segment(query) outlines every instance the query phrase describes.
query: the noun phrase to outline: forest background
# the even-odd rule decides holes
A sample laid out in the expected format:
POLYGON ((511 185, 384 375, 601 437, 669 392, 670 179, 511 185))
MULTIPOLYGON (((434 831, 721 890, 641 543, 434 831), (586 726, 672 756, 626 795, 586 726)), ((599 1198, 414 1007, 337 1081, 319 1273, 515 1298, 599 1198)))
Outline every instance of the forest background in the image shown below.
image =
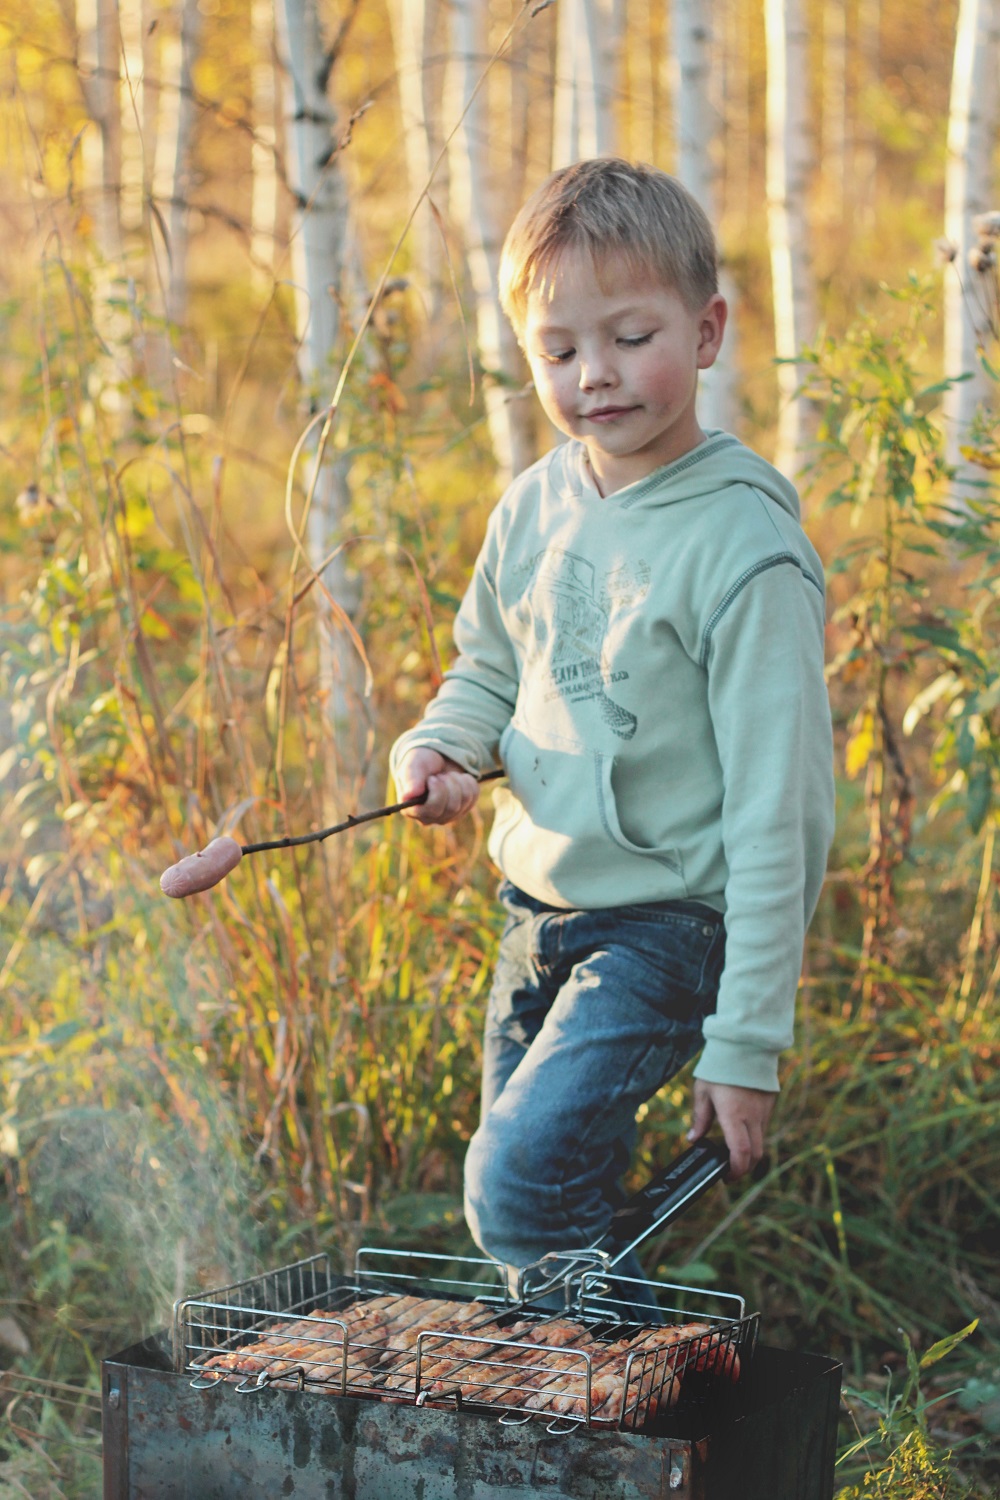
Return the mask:
MULTIPOLYGON (((772 1342, 844 1359, 843 1495, 995 1496, 1000 1475, 1000 1318, 995 1000, 1000 974, 995 846, 1000 740, 996 382, 997 290, 993 207, 998 5, 979 0, 915 8, 896 0, 721 0, 669 9, 646 0, 549 0, 549 4, 280 0, 3 0, 2 53, 0 622, 0 1494, 47 1498, 100 1492, 99 1359, 167 1322, 173 1298, 324 1248, 345 1265, 360 1242, 465 1251, 460 1164, 476 1117, 479 1028, 499 926, 482 811, 460 828, 426 832, 394 819, 320 845, 245 861, 216 892, 179 904, 158 894, 160 870, 224 830, 247 840, 301 833, 385 800, 387 746, 420 712, 450 655, 450 623, 493 502, 508 474, 551 444, 494 301, 496 256, 508 218, 553 165, 608 149, 681 173, 718 223, 734 329, 726 364, 704 394, 711 416, 800 477, 808 529, 830 568, 829 672, 838 743, 838 837, 806 955, 796 1050, 786 1058, 768 1171, 758 1183, 718 1187, 645 1257, 650 1273, 743 1292, 772 1342)), ((643 1110, 635 1180, 682 1145, 689 1093, 682 1078, 643 1110)))

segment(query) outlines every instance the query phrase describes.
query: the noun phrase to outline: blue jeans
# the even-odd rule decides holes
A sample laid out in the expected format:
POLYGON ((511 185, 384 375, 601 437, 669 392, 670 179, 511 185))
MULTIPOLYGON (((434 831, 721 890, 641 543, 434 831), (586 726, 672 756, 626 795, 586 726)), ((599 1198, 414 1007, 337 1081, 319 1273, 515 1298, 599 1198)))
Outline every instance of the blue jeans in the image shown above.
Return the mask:
MULTIPOLYGON (((481 1122, 469 1145, 465 1167, 465 1212, 474 1239, 484 1251, 509 1265, 524 1266, 548 1252, 588 1246, 607 1231, 613 1209, 622 1201, 619 1183, 634 1148, 636 1111, 702 1047, 702 1019, 713 1011, 724 959, 725 932, 721 915, 697 902, 683 901, 590 910, 562 910, 546 906, 505 881, 499 893, 508 911, 488 1006, 484 1042, 481 1122)), ((618 1267, 622 1275, 642 1277, 634 1255, 618 1267)))

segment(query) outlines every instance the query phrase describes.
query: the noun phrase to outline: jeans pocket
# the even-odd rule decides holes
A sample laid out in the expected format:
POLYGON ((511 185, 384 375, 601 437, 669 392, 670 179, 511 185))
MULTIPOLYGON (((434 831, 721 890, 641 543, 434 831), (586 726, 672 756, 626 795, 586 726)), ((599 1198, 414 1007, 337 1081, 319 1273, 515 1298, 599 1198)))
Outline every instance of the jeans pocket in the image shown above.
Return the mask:
POLYGON ((631 947, 640 961, 660 977, 661 1001, 657 1008, 680 1020, 685 1020, 695 1011, 714 1006, 724 955, 725 934, 723 924, 684 913, 672 913, 662 908, 653 913, 644 914, 637 908, 623 918, 622 939, 631 947))

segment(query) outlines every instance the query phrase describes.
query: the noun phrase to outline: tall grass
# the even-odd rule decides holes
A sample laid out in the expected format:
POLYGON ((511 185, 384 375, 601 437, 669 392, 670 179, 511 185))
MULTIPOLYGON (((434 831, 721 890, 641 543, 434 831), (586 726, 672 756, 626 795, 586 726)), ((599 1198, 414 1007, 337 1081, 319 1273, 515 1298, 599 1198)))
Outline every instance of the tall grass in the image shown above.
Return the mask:
MULTIPOLYGON (((348 1260, 360 1239, 467 1248, 460 1201, 461 1161, 477 1115, 478 1030, 499 926, 478 818, 459 831, 420 832, 397 820, 310 850, 247 858, 215 894, 182 904, 159 897, 158 872, 223 826, 255 838, 305 829, 381 790, 387 744, 434 689, 426 600, 439 653, 485 513, 467 513, 469 483, 490 496, 489 459, 467 440, 461 474, 442 450, 459 425, 444 381, 398 400, 406 350, 390 350, 389 383, 357 377, 348 427, 362 602, 357 622, 374 670, 370 756, 346 772, 319 688, 317 638, 324 614, 313 594, 285 588, 293 541, 281 523, 282 466, 297 436, 292 422, 250 459, 236 388, 225 423, 192 408, 187 390, 115 368, 95 330, 87 273, 56 248, 42 263, 40 304, 5 310, 17 381, 3 396, 34 417, 20 453, 39 489, 16 506, 11 473, 0 521, 6 605, 0 630, 1 809, 0 1333, 11 1370, 0 1479, 14 1493, 92 1495, 96 1469, 93 1408, 99 1358, 165 1321, 172 1297, 323 1247, 348 1260)), ((927 1460, 983 1496, 998 1477, 983 1449, 998 1388, 996 906, 996 504, 989 494, 963 517, 958 546, 940 531, 945 487, 918 338, 927 307, 916 300, 815 352, 814 394, 826 404, 825 459, 812 488, 830 507, 814 524, 835 564, 832 680, 843 766, 838 846, 808 948, 797 1049, 788 1062, 767 1172, 754 1186, 720 1187, 646 1256, 650 1269, 737 1287, 762 1311, 767 1339, 842 1356, 859 1424, 907 1356, 978 1320, 978 1329, 948 1356, 949 1379, 974 1397, 945 1401, 919 1430, 927 1460)), ((677 1082, 643 1112, 636 1176, 682 1143, 687 1095, 677 1082)), ((878 1431, 843 1465, 845 1485, 878 1466, 878 1431)), ((147 339, 169 337, 125 285, 122 299, 147 339)), ((912 1447, 885 1468, 885 1494, 910 1494, 890 1470, 914 1462, 912 1447)))

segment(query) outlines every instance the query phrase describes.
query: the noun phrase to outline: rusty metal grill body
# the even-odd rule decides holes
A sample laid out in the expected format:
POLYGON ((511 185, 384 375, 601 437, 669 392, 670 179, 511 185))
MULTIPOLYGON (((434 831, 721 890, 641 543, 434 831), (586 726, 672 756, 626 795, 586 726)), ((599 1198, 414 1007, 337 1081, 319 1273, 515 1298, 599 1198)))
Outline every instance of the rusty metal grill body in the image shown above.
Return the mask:
POLYGON ((533 1500, 540 1495, 546 1500, 832 1500, 841 1367, 829 1358, 758 1347, 752 1367, 725 1411, 706 1400, 643 1433, 583 1429, 558 1437, 536 1422, 504 1427, 492 1412, 434 1409, 265 1387, 252 1397, 238 1397, 231 1385, 192 1391, 190 1374, 173 1370, 170 1336, 164 1331, 103 1362, 104 1500, 245 1500, 289 1495, 294 1500, 533 1500))
POLYGON ((640 1431, 659 1409, 700 1398, 706 1384, 701 1372, 747 1370, 756 1340, 757 1319, 736 1295, 609 1278, 603 1270, 586 1271, 562 1285, 564 1309, 541 1309, 511 1296, 502 1269, 493 1261, 361 1249, 351 1279, 336 1279, 323 1255, 176 1304, 174 1322, 174 1369, 192 1375, 195 1390, 226 1382, 241 1396, 252 1396, 267 1387, 412 1404, 495 1410, 506 1425, 542 1419, 553 1436, 579 1427, 640 1431), (387 1329, 347 1323, 346 1313, 376 1298, 382 1316, 397 1318, 387 1329), (658 1323, 689 1323, 695 1318, 701 1331, 666 1345, 647 1342, 658 1323), (433 1315, 444 1299, 453 1307, 480 1309, 460 1325, 434 1325, 433 1315), (546 1327, 557 1329, 568 1315, 582 1334, 578 1344, 547 1341, 546 1327), (224 1359, 243 1368, 221 1368, 224 1359))
POLYGON ((362 1249, 349 1276, 334 1275, 323 1255, 176 1303, 172 1333, 155 1335, 103 1363, 104 1500, 238 1500, 281 1494, 301 1500, 529 1500, 541 1491, 548 1500, 832 1500, 841 1367, 827 1358, 757 1348, 757 1319, 737 1296, 625 1280, 616 1266, 647 1233, 667 1223, 724 1172, 729 1156, 723 1145, 700 1140, 664 1168, 613 1216, 611 1230, 597 1242, 524 1268, 511 1289, 506 1268, 492 1261, 362 1249), (450 1325, 432 1326, 444 1300, 450 1325))

